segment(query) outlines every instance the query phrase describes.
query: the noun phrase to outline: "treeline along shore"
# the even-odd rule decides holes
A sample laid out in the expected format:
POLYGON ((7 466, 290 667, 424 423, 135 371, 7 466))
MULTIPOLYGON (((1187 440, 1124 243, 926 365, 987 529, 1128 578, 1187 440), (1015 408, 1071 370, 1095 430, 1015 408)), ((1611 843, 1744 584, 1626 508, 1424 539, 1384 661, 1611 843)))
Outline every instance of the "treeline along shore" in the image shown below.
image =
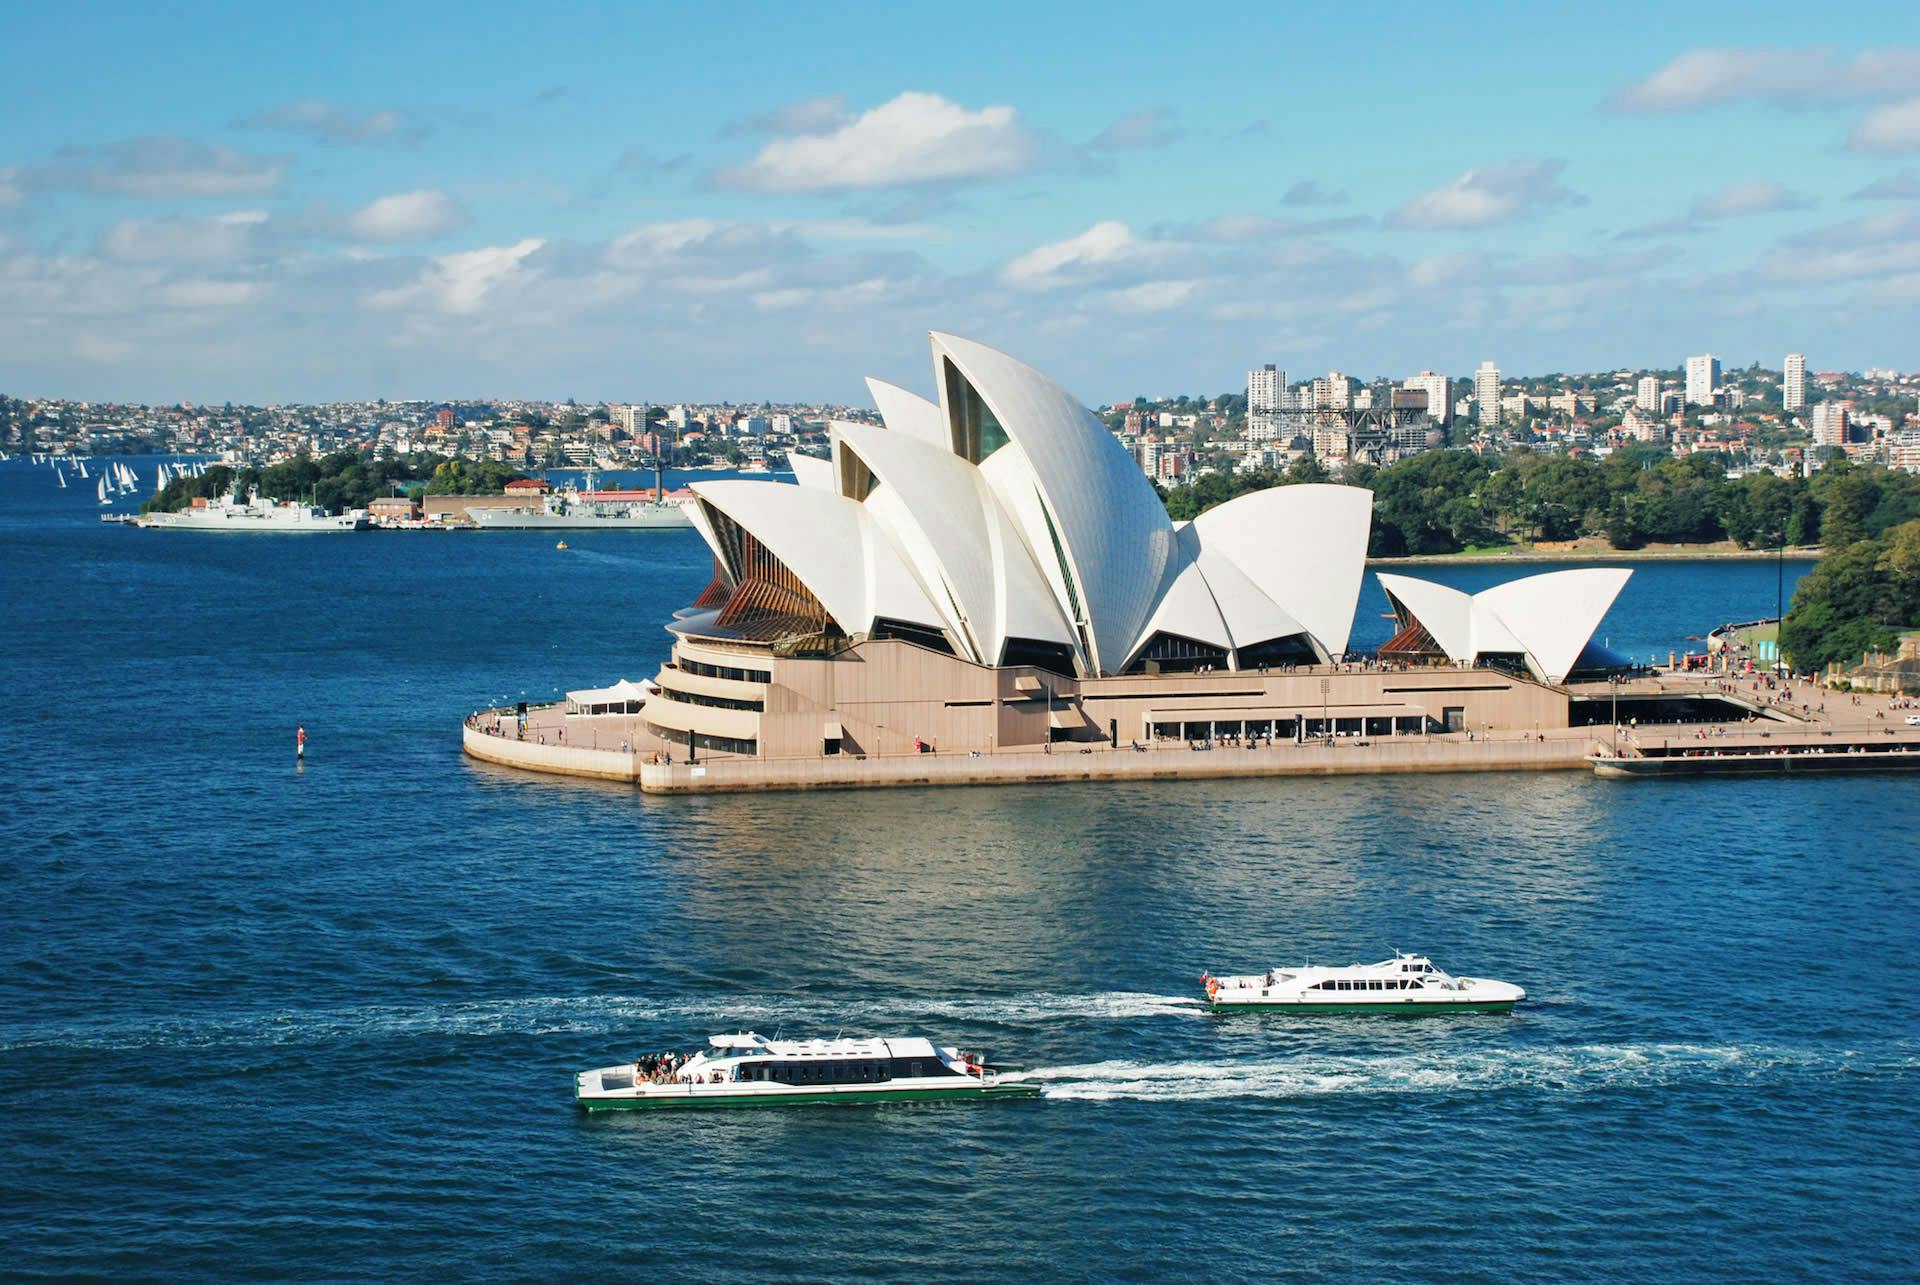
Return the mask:
MULTIPOLYGON (((1286 471, 1259 470, 1240 474, 1210 474, 1162 493, 1173 518, 1187 519, 1245 492, 1298 483, 1336 481, 1373 490, 1375 505, 1369 557, 1391 558, 1480 553, 1493 556, 1548 542, 1600 541, 1609 550, 1638 553, 1659 546, 1718 546, 1729 551, 1789 548, 1834 550, 1880 534, 1920 516, 1920 476, 1836 460, 1808 478, 1758 472, 1727 478, 1725 456, 1706 453, 1677 458, 1658 448, 1636 447, 1618 449, 1604 459, 1516 449, 1495 460, 1464 450, 1434 450, 1382 468, 1351 463, 1336 478, 1312 457, 1304 457, 1286 471)), ((1576 551, 1543 552, 1551 556, 1584 556, 1576 551)))
POLYGON ((262 496, 289 501, 311 501, 332 512, 366 507, 375 498, 404 494, 414 496, 499 494, 507 483, 526 476, 509 465, 493 461, 475 461, 422 453, 400 455, 340 450, 316 459, 302 454, 263 468, 216 465, 198 476, 176 477, 142 505, 142 512, 171 512, 190 506, 194 498, 209 498, 257 488, 262 496))

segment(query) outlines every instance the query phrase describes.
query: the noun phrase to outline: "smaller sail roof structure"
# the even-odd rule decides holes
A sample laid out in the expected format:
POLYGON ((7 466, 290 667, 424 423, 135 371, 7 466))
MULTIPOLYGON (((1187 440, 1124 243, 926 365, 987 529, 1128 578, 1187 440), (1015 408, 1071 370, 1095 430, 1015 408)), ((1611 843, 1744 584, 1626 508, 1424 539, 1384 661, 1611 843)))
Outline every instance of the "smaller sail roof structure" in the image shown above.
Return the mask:
POLYGON ((1377 576, 1404 628, 1417 624, 1450 660, 1471 665, 1484 657, 1521 655, 1532 675, 1549 683, 1563 683, 1573 671, 1597 628, 1631 575, 1630 568, 1579 568, 1522 577, 1473 594, 1438 583, 1385 572, 1377 576))
MULTIPOLYGON (((797 578, 847 634, 869 633, 877 620, 892 619, 941 630, 942 619, 896 548, 863 505, 832 492, 798 486, 731 480, 694 483, 691 490, 710 511, 701 533, 716 529, 711 517, 715 512, 738 526, 797 578)), ((736 555, 721 537, 715 547, 735 584, 747 580, 752 568, 735 564, 736 555)))

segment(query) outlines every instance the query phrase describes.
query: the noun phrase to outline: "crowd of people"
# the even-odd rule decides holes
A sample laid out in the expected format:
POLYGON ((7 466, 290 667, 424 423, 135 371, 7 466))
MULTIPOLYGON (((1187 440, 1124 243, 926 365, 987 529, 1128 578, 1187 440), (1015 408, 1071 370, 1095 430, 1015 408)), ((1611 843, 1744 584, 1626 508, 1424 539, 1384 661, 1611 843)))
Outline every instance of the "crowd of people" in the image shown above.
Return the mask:
POLYGON ((669 1052, 643 1055, 635 1060, 636 1079, 658 1084, 673 1083, 677 1073, 690 1059, 692 1055, 669 1052))

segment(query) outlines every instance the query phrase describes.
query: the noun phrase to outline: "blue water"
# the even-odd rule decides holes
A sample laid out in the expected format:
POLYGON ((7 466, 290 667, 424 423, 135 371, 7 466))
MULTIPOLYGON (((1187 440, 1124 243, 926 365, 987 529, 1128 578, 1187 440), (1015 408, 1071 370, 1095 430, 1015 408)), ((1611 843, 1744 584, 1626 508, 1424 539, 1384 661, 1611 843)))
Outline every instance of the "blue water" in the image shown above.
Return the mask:
MULTIPOLYGON (((11 822, 0 874, 0 1272, 198 1276, 844 1277, 1909 1278, 1920 1233, 1920 995, 1909 979, 1920 937, 1915 781, 1897 777, 1612 784, 1570 773, 661 798, 480 767, 457 753, 457 719, 479 702, 650 673, 668 644, 658 623, 707 579, 693 534, 570 533, 567 553, 537 533, 228 539, 103 527, 85 496, 18 462, 0 466, 1 809, 11 822), (1040 1102, 598 1119, 572 1109, 570 1073, 743 1026, 784 1034, 921 1032, 1033 1068, 1049 1092, 1040 1102), (1208 1016, 1190 1005, 1200 970, 1384 957, 1395 946, 1526 985, 1536 1000, 1511 1017, 1315 1023, 1208 1016), (304 770, 291 757, 296 721, 312 734, 304 770)), ((1619 648, 1664 651, 1724 620, 1771 613, 1774 567, 1715 563, 1642 567, 1605 627, 1619 648)))

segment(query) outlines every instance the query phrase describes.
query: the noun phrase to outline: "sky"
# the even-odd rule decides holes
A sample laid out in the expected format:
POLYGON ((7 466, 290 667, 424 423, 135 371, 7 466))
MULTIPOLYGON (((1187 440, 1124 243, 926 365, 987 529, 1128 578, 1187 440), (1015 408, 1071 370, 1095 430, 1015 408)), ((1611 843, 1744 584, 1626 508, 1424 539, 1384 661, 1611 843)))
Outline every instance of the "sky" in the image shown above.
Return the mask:
POLYGON ((1399 378, 1429 367, 1461 377, 1489 357, 1510 374, 1678 366, 1690 352, 1774 367, 1796 350, 1816 369, 1920 368, 1920 5, 1860 0, 1813 14, 1802 4, 1552 6, 1029 4, 746 5, 98 4, 0 5, 8 100, 0 115, 0 393, 99 400, 284 402, 412 397, 866 402, 864 374, 931 391, 925 331, 956 332, 1016 354, 1091 403, 1239 390, 1250 366, 1399 378))

